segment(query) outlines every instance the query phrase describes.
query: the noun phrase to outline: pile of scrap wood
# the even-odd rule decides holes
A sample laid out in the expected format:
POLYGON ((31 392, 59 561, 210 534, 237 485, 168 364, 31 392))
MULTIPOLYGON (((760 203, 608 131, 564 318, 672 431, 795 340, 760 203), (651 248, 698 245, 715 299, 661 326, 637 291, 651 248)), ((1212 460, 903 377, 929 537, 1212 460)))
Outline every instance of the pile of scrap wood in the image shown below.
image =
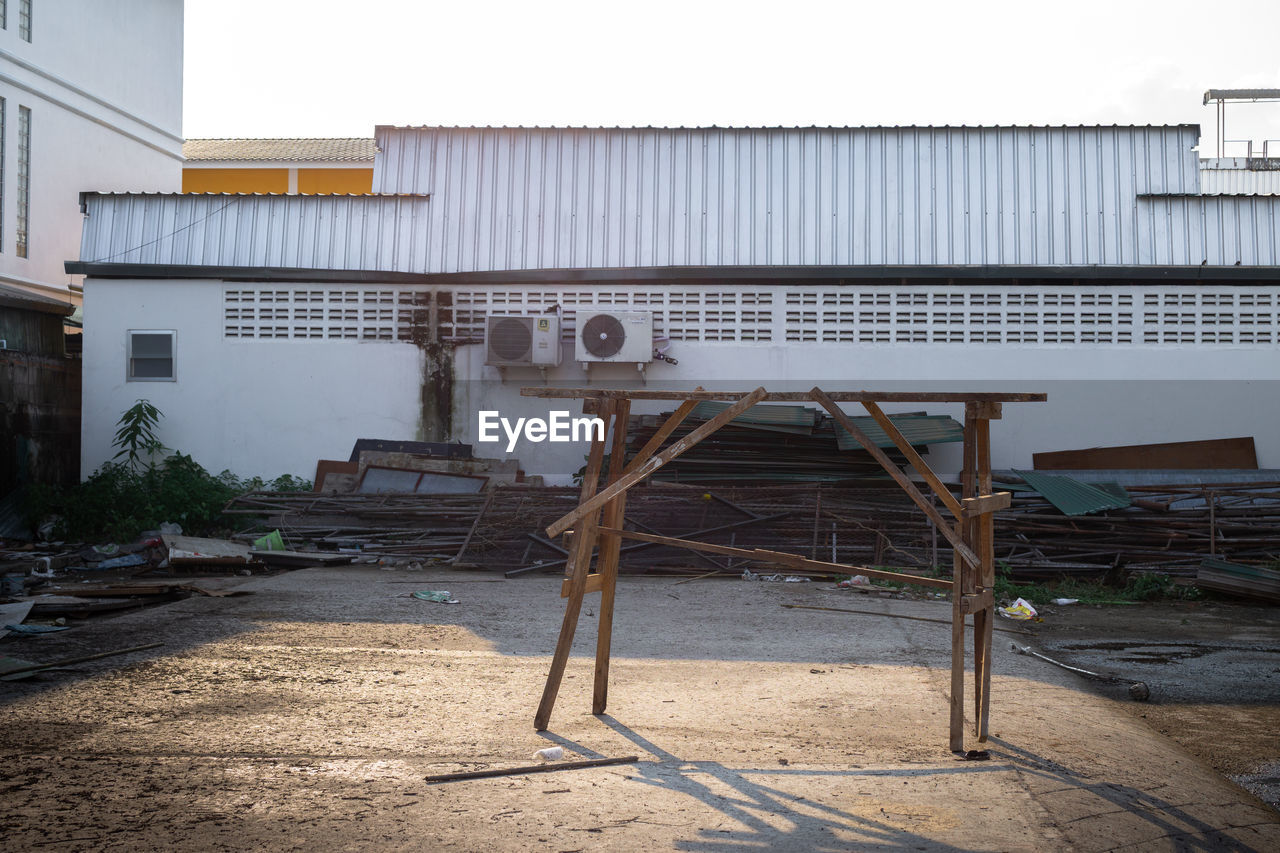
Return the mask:
POLYGON ((1243 565, 1207 557, 1199 567, 1196 578, 1196 586, 1256 601, 1280 604, 1280 569, 1243 565))
POLYGON ((496 486, 513 484, 523 479, 516 460, 473 457, 471 444, 370 439, 356 440, 348 460, 318 460, 314 484, 314 491, 332 494, 373 494, 394 492, 428 494, 445 493, 474 494, 496 486))
MULTIPOLYGON (((256 517, 268 529, 276 528, 290 551, 304 551, 317 549, 419 559, 454 559, 464 551, 490 498, 482 495, 429 495, 392 493, 376 494, 327 494, 284 492, 252 492, 231 500, 223 514, 256 517)), ((258 537, 256 532, 238 535, 243 541, 258 537)))
POLYGON ((1193 576, 1206 556, 1225 556, 1237 562, 1266 563, 1280 555, 1280 483, 1161 486, 1125 486, 1129 506, 1070 517, 1040 494, 1015 492, 1012 506, 996 515, 996 555, 1018 575, 1029 576, 1100 573, 1115 568, 1164 571, 1174 575, 1193 576))

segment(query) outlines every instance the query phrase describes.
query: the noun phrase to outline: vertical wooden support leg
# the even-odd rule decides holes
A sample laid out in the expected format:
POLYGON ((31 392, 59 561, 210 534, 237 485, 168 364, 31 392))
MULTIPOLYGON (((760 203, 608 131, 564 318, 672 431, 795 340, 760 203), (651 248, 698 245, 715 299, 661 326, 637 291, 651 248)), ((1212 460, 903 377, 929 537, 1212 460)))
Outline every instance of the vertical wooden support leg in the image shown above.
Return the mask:
MULTIPOLYGON (((621 539, 618 535, 605 535, 601 540, 597 569, 600 576, 601 590, 593 698, 593 714, 604 714, 607 704, 612 628, 621 539)), ((629 419, 630 399, 616 401, 609 466, 609 484, 615 482, 623 473, 626 449, 625 445, 629 419)), ((623 491, 603 508, 604 524, 610 528, 621 529, 624 523, 627 492, 623 491)))
MULTIPOLYGON (((581 518, 569 549, 566 571, 571 583, 561 630, 554 654, 551 668, 535 718, 535 728, 539 731, 546 730, 568 660, 582 605, 593 550, 596 543, 599 512, 593 512, 581 518)), ((580 495, 580 504, 596 494, 603 461, 606 438, 602 437, 592 443, 580 495)), ((604 400, 599 413, 607 427, 614 411, 613 400, 604 400)))
MULTIPOLYGON (((952 751, 962 752, 964 748, 964 691, 965 669, 964 612, 962 608, 962 596, 972 587, 972 569, 959 552, 955 550, 953 566, 951 691, 950 710, 950 747, 952 751)), ((963 498, 973 497, 976 484, 976 432, 969 404, 966 409, 961 480, 963 498)), ((968 537, 969 521, 959 523, 961 535, 968 537)))
MULTIPOLYGON (((975 675, 975 731, 979 742, 986 742, 988 735, 994 613, 994 606, 985 606, 974 612, 975 675)), ((988 511, 977 519, 977 538, 975 548, 981 560, 979 583, 979 591, 994 590, 994 515, 988 511)), ((990 419, 992 415, 988 405, 983 407, 976 422, 977 486, 980 494, 987 495, 992 494, 992 479, 990 441, 990 419)))

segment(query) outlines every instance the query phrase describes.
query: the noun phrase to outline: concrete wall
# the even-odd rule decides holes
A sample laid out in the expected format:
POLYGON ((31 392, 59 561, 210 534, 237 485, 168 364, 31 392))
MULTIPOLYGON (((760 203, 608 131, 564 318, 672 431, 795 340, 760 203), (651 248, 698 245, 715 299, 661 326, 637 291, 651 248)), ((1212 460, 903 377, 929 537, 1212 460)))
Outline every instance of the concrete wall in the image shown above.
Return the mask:
POLYGON ((223 284, 218 281, 92 281, 85 286, 84 381, 82 476, 92 472, 115 453, 110 444, 119 415, 139 398, 149 399, 164 415, 158 434, 167 446, 190 455, 212 472, 228 469, 241 476, 290 474, 312 478, 318 458, 346 458, 357 437, 413 439, 420 431, 422 354, 413 344, 348 341, 226 340, 222 335, 223 284), (126 336, 129 329, 175 330, 176 382, 126 382, 126 336))
POLYGON ((42 285, 65 289, 71 279, 62 268, 65 261, 78 259, 82 217, 79 207, 80 191, 178 191, 181 180, 181 122, 183 9, 181 0, 122 0, 105 4, 94 0, 62 0, 58 3, 35 3, 31 43, 18 38, 17 4, 10 4, 7 29, 0 30, 0 96, 5 99, 4 211, 0 239, 0 278, 21 285, 42 285), (17 258, 14 251, 18 163, 18 107, 31 109, 29 258, 17 258))
MULTIPOLYGON (((535 368, 488 368, 480 342, 421 347, 397 339, 404 294, 387 285, 274 284, 92 279, 85 286, 84 474, 111 457, 110 440, 118 415, 139 398, 148 398, 165 413, 161 438, 215 472, 226 467, 242 475, 311 474, 319 458, 345 458, 355 438, 457 440, 475 444, 477 455, 518 458, 524 471, 564 484, 581 464, 586 445, 521 442, 509 455, 504 444, 478 443, 478 412, 492 409, 513 420, 565 409, 577 415, 579 403, 522 398, 518 389, 545 381, 535 368), (177 382, 125 382, 126 336, 128 329, 175 330, 177 382), (342 340, 333 337, 346 322, 356 335, 386 335, 384 340, 342 340), (318 320, 298 320, 299 312, 317 312, 318 320), (335 311, 358 319, 332 321, 335 311)), ((1210 344, 1219 315, 1232 310, 1235 324, 1260 314, 1253 303, 1276 296, 1259 289, 1211 294, 1185 289, 1199 303, 1196 343, 1168 343, 1164 315, 1150 321, 1158 339, 1147 344, 1141 326, 1128 343, 1083 342, 1112 321, 1075 329, 1071 343, 896 343, 787 340, 788 335, 809 333, 782 317, 761 324, 771 337, 765 341, 707 340, 708 332, 742 323, 742 317, 714 325, 705 313, 669 346, 679 365, 652 363, 645 377, 650 388, 807 390, 816 384, 828 390, 995 390, 1048 392, 1049 403, 1010 404, 993 434, 997 467, 1028 467, 1035 452, 1108 445, 1254 436, 1261 466, 1280 468, 1280 364, 1275 344, 1210 344)), ((564 386, 641 384, 634 365, 594 366, 589 375, 574 359, 572 341, 564 340, 564 362, 545 379, 564 386)), ((991 327, 988 284, 952 288, 952 293, 974 292, 959 310, 970 338, 991 327)), ((448 291, 454 305, 451 333, 460 338, 478 327, 474 312, 464 319, 460 292, 448 291)), ((566 284, 558 299, 642 296, 566 284)), ((770 295, 780 315, 795 287, 754 284, 752 293, 770 295)), ((959 469, 958 448, 941 445, 934 463, 944 472, 959 469)), ((1039 322, 1065 322, 1057 307, 1039 314, 1039 322)), ((636 413, 670 410, 672 403, 636 405, 636 413)), ((1148 295, 1178 296, 1152 290, 1132 294, 1139 312, 1148 295)), ((963 415, 958 406, 927 406, 929 413, 963 415)), ((675 308, 666 307, 665 329, 676 336, 675 308)), ((523 314, 529 306, 498 308, 494 302, 487 310, 523 314)), ((1003 322, 1012 324, 1018 312, 1006 301, 1003 322)), ((913 295, 910 286, 885 287, 884 293, 913 295)), ((494 291, 488 298, 512 300, 514 291, 494 291)), ((889 411, 912 411, 927 407, 908 404, 889 411)))

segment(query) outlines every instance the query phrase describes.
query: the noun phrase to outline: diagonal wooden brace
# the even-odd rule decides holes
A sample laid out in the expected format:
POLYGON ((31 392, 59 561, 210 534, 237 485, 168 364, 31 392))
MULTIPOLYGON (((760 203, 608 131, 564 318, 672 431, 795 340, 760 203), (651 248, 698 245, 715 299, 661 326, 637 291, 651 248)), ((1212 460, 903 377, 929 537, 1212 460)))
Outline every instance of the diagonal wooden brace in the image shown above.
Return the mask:
POLYGON ((815 386, 810 392, 811 398, 822 405, 867 451, 898 484, 934 524, 963 559, 972 566, 981 565, 978 556, 897 465, 880 449, 824 391, 815 386))
POLYGON ((768 393, 763 387, 759 387, 716 416, 673 444, 664 451, 652 457, 638 467, 630 468, 616 481, 546 528, 546 535, 552 539, 569 528, 577 521, 593 513, 614 497, 652 474, 669 462, 694 446, 764 398, 768 393))
POLYGON ((962 516, 962 506, 922 458, 893 422, 876 403, 870 400, 865 400, 861 403, 871 416, 905 456, 910 464, 920 473, 932 490, 958 521, 962 516))

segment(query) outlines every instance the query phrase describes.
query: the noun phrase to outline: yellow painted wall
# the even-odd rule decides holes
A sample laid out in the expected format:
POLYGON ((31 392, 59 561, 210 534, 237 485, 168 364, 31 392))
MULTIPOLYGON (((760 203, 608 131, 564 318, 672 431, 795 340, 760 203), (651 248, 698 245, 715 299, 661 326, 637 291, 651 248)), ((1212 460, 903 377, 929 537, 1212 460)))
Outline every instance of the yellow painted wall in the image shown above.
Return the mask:
POLYGON ((276 169, 225 168, 226 169, 184 169, 182 188, 183 193, 288 193, 288 169, 276 169))
POLYGON ((371 193, 373 170, 371 166, 366 168, 298 169, 297 188, 299 193, 314 194, 337 193, 371 193))

